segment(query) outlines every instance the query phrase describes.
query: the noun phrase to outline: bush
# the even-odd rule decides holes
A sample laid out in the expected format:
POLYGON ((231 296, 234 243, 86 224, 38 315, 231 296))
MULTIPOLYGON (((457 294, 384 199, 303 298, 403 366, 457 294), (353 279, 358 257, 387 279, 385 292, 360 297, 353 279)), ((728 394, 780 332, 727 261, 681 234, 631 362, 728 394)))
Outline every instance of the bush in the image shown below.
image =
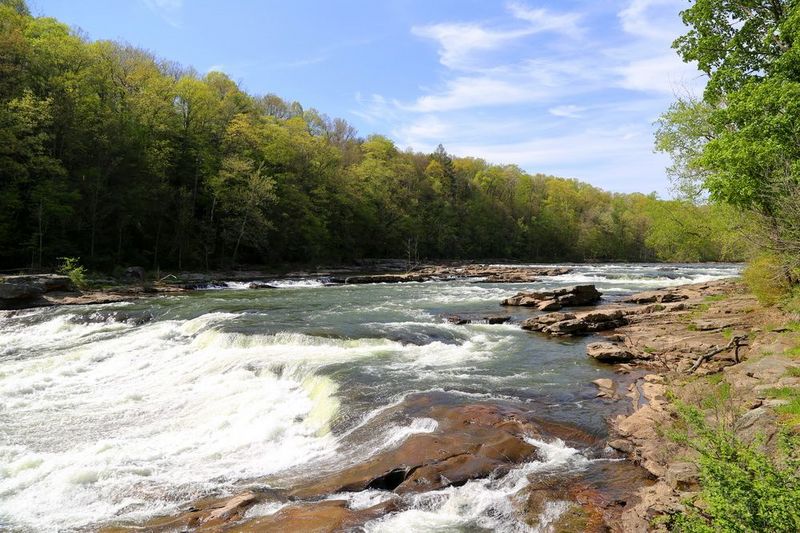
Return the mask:
POLYGON ((796 458, 798 445, 796 436, 781 435, 783 459, 780 463, 760 450, 758 442, 746 444, 739 440, 731 430, 722 424, 712 427, 706 423, 701 410, 684 405, 678 405, 679 414, 693 436, 686 434, 682 440, 701 454, 699 461, 701 490, 696 500, 685 502, 687 510, 672 517, 670 525, 672 531, 692 533, 721 532, 800 532, 800 479, 797 474, 800 463, 796 458))
POLYGON ((79 263, 79 258, 64 257, 59 258, 61 262, 57 272, 68 276, 74 285, 79 288, 83 288, 87 285, 85 277, 86 271, 85 267, 81 266, 79 263))
POLYGON ((785 299, 789 294, 792 288, 790 284, 789 279, 781 261, 775 255, 763 255, 752 260, 743 272, 744 281, 760 302, 765 305, 774 305, 785 299))

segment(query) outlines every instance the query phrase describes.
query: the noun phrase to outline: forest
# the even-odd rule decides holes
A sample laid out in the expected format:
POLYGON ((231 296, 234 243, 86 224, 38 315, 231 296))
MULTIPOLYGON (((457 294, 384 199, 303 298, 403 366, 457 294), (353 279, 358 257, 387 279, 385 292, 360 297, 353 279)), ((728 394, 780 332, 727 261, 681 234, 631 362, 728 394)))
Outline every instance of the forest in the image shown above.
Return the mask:
POLYGON ((609 193, 577 180, 528 173, 516 166, 491 164, 477 158, 452 156, 441 146, 431 154, 404 150, 380 134, 361 137, 349 123, 271 94, 250 96, 221 71, 202 74, 127 44, 92 40, 52 18, 33 17, 23 0, 0 0, 0 269, 47 269, 64 257, 77 257, 92 269, 109 271, 132 263, 150 269, 210 269, 254 265, 348 261, 360 258, 393 257, 420 259, 496 258, 541 261, 662 261, 739 260, 743 251, 732 244, 743 221, 735 206, 706 202, 704 198, 660 199, 654 194, 609 193))

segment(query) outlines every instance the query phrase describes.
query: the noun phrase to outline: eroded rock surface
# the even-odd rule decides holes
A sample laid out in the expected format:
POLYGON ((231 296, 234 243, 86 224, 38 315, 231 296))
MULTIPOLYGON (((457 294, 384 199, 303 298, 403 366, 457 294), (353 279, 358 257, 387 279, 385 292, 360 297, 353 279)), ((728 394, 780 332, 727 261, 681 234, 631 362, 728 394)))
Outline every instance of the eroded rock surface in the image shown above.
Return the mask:
POLYGON ((500 305, 509 306, 535 307, 541 311, 556 311, 564 307, 576 307, 596 304, 601 298, 601 293, 592 285, 578 285, 576 286, 556 289, 549 291, 524 291, 504 300, 500 305))
POLYGON ((404 496, 463 484, 472 479, 503 476, 515 465, 538 458, 537 447, 527 441, 532 438, 544 438, 542 433, 591 442, 593 438, 569 426, 536 420, 532 412, 514 406, 497 403, 476 403, 456 405, 443 392, 411 395, 396 409, 413 417, 429 417, 437 422, 436 431, 412 435, 394 448, 381 451, 356 463, 299 478, 293 486, 279 490, 259 490, 260 480, 254 480, 254 487, 228 497, 207 499, 194 502, 181 514, 153 519, 145 524, 131 524, 105 528, 105 533, 136 530, 159 531, 189 530, 208 531, 338 531, 359 526, 365 522, 403 508, 404 496), (347 501, 335 496, 368 489, 385 491, 387 500, 366 509, 353 508, 347 501), (268 503, 282 505, 278 511, 265 516, 250 517, 246 515, 253 506, 268 503))

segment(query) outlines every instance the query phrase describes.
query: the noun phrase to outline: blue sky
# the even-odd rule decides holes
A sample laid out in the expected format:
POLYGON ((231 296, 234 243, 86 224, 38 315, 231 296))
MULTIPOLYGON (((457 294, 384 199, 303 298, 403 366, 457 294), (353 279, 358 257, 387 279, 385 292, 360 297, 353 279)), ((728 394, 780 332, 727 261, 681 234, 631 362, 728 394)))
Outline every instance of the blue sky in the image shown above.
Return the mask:
POLYGON ((228 0, 28 0, 34 14, 55 17, 84 31, 92 39, 120 39, 203 72, 223 70, 251 94, 273 93, 353 123, 362 135, 380 133, 390 136, 401 147, 430 152, 440 141, 453 154, 478 156, 497 163, 514 163, 529 171, 577 178, 616 192, 657 192, 663 197, 670 197, 665 155, 652 153, 654 122, 676 96, 701 92, 704 79, 692 66, 683 64, 669 45, 683 30, 678 12, 690 4, 685 0, 563 0, 559 1, 391 0, 288 1, 228 0))

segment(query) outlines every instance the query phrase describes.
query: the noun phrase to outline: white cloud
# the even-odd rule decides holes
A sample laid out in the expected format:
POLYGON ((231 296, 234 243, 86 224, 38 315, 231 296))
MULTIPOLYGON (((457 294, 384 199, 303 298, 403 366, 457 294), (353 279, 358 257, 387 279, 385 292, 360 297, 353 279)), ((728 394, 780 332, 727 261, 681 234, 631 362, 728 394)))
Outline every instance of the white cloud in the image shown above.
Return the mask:
POLYGON ((177 28, 181 26, 182 22, 181 18, 183 5, 183 0, 143 0, 144 4, 150 9, 157 14, 170 25, 177 28))
POLYGON ((530 34, 529 29, 503 31, 489 30, 477 24, 445 23, 412 28, 412 33, 418 36, 435 40, 439 43, 439 54, 441 63, 451 69, 471 69, 472 55, 475 51, 494 49, 508 42, 530 34))
POLYGON ((622 27, 627 33, 652 40, 671 42, 677 35, 675 31, 676 24, 664 24, 664 20, 652 20, 647 13, 654 8, 667 6, 670 12, 677 13, 682 7, 686 7, 686 3, 679 0, 632 0, 627 7, 621 10, 618 14, 622 27))
POLYGON ((687 91, 691 93, 696 93, 701 90, 705 80, 699 72, 691 65, 684 63, 673 53, 669 53, 656 56, 634 60, 616 69, 621 77, 619 85, 626 89, 645 92, 649 91, 670 94, 687 91))
POLYGON ((524 26, 505 29, 489 28, 477 23, 443 23, 424 26, 414 26, 411 33, 421 37, 432 39, 438 42, 440 62, 447 68, 465 70, 476 68, 474 52, 494 50, 518 39, 540 33, 551 32, 573 37, 579 36, 582 31, 578 24, 581 15, 573 13, 559 14, 543 9, 531 9, 519 3, 512 3, 507 7, 511 14, 518 20, 525 22, 524 26))
POLYGON ((534 32, 554 32, 573 37, 578 37, 584 32, 578 23, 582 16, 577 13, 555 13, 545 9, 533 9, 521 3, 513 2, 508 5, 509 10, 515 18, 529 22, 534 32))
POLYGON ((407 110, 422 112, 439 112, 478 107, 501 105, 509 105, 540 100, 546 96, 546 92, 524 83, 515 83, 514 81, 487 77, 459 77, 447 82, 445 89, 438 93, 420 96, 413 105, 403 106, 407 110))
POLYGON ((353 113, 390 132, 399 145, 430 151, 441 141, 453 154, 477 156, 496 163, 515 163, 531 171, 584 179, 612 190, 667 190, 664 158, 653 154, 652 122, 668 106, 675 92, 696 92, 705 82, 691 65, 683 64, 669 46, 682 30, 678 14, 682 0, 630 0, 621 8, 603 4, 582 14, 529 7, 518 2, 506 5, 506 16, 492 21, 445 22, 413 28, 413 34, 434 40, 440 58, 442 83, 421 89, 403 101, 378 95, 359 99, 359 109, 353 113), (619 25, 609 27, 609 19, 619 25))
POLYGON ((568 118, 581 118, 583 110, 584 112, 586 108, 571 104, 566 105, 562 105, 551 107, 548 111, 551 115, 568 118))

